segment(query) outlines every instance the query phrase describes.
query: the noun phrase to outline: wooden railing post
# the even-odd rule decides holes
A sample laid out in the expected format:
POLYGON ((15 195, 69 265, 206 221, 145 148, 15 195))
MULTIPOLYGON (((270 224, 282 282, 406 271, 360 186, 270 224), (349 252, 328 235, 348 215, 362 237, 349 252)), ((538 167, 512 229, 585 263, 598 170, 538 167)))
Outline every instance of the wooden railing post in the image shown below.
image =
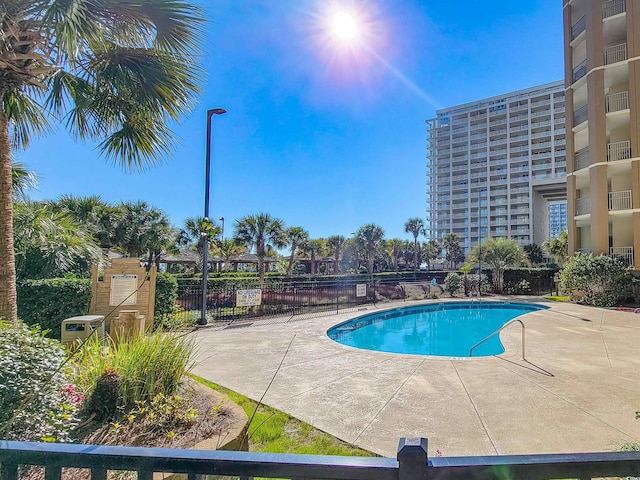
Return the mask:
POLYGON ((399 465, 398 480, 427 480, 427 450, 428 440, 425 438, 416 437, 414 438, 400 438, 397 456, 399 465))

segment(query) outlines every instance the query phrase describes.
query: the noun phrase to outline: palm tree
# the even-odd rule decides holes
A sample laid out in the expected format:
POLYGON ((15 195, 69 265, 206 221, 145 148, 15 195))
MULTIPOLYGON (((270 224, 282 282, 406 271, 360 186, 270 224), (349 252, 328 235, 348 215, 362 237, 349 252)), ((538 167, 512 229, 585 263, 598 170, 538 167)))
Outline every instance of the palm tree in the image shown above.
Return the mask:
POLYGON ((37 182, 37 178, 34 172, 30 170, 28 170, 24 164, 20 162, 13 162, 12 169, 12 184, 14 200, 21 201, 27 201, 27 190, 35 188, 37 182))
POLYGON ((554 258, 559 264, 563 264, 566 260, 568 256, 568 236, 567 231, 562 231, 558 237, 546 240, 542 245, 542 249, 548 254, 554 258))
POLYGON ((367 266, 369 274, 372 275, 374 267, 374 261, 377 249, 382 244, 384 237, 384 230, 379 226, 372 223, 362 226, 356 233, 356 237, 357 241, 364 249, 367 261, 367 266))
POLYGON ((397 238, 396 238, 385 241, 385 250, 388 255, 392 260, 394 271, 398 273, 398 258, 402 255, 403 251, 404 241, 397 238))
POLYGON ((290 227, 284 231, 284 233, 286 240, 291 246, 291 251, 287 268, 287 275, 290 275, 292 270, 295 255, 296 251, 299 247, 304 247, 309 240, 309 236, 308 232, 301 227, 290 227))
POLYGON ((306 253, 310 255, 310 272, 313 276, 317 273, 316 268, 316 259, 317 255, 323 255, 326 251, 327 246, 325 240, 321 238, 317 239, 311 239, 307 241, 303 248, 306 253))
POLYGON ((431 269, 432 262, 437 259, 440 254, 441 248, 440 244, 435 240, 431 239, 423 245, 424 258, 427 264, 427 270, 431 269))
POLYGON ((234 236, 238 242, 246 245, 251 248, 255 246, 258 263, 258 269, 260 281, 260 287, 264 287, 264 260, 266 256, 267 249, 272 247, 281 248, 285 246, 286 242, 284 234, 284 224, 281 220, 273 218, 269 213, 260 213, 255 215, 249 215, 235 221, 235 231, 234 236))
POLYGON ((544 257, 542 248, 537 244, 533 243, 524 246, 523 248, 530 263, 534 266, 540 264, 544 262, 544 257))
POLYGON ((339 269, 341 257, 345 247, 346 240, 344 236, 339 235, 335 235, 327 238, 326 243, 333 257, 334 265, 333 273, 337 275, 339 273, 339 269))
POLYGON ((175 140, 167 124, 176 120, 192 106, 198 90, 200 70, 195 62, 200 50, 201 26, 204 21, 201 9, 183 0, 112 0, 105 2, 82 0, 12 0, 0 6, 0 164, 0 307, 0 316, 13 322, 17 320, 15 256, 13 240, 12 151, 27 147, 32 137, 45 133, 50 127, 47 116, 54 115, 56 124, 62 123, 80 140, 98 141, 100 154, 129 170, 143 169, 166 156, 175 140))
POLYGON ((453 233, 448 233, 443 236, 442 242, 442 247, 445 251, 445 258, 449 263, 451 269, 454 269, 459 262, 464 261, 465 257, 464 252, 460 243, 460 238, 457 234, 453 233))
POLYGON ((98 262, 102 259, 102 252, 89 232, 84 226, 77 223, 67 214, 56 212, 50 204, 42 202, 15 203, 14 227, 17 277, 21 279, 45 278, 58 277, 66 273, 71 273, 85 275, 89 273, 92 264, 98 262))
POLYGON ((500 238, 498 239, 490 238, 481 244, 481 250, 477 245, 473 247, 470 253, 470 257, 472 261, 486 263, 492 271, 492 277, 494 288, 496 293, 502 293, 503 289, 503 278, 505 270, 509 267, 515 266, 519 266, 526 262, 527 257, 523 249, 512 238, 500 238))
POLYGON ((224 270, 228 271, 230 266, 229 261, 232 256, 237 255, 244 252, 246 248, 238 244, 236 240, 232 238, 227 238, 216 243, 216 254, 219 254, 224 260, 224 270))
POLYGON ((190 217, 185 220, 184 227, 179 233, 177 242, 179 246, 188 246, 194 249, 198 252, 198 260, 196 266, 196 271, 203 271, 204 261, 205 236, 208 238, 210 247, 215 247, 219 240, 219 236, 221 232, 221 228, 212 220, 201 217, 190 217))
POLYGON ((414 273, 419 268, 418 257, 419 259, 418 237, 420 234, 425 235, 426 233, 424 222, 423 220, 417 217, 408 219, 404 226, 404 228, 406 233, 411 233, 414 238, 414 252, 413 265, 414 273))

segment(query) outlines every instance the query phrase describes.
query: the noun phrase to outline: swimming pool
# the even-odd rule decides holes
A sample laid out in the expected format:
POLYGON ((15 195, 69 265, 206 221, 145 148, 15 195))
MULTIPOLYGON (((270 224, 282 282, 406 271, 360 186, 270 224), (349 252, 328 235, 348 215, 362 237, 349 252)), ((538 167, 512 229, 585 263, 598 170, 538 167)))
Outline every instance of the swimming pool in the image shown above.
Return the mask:
MULTIPOLYGON (((539 305, 499 302, 449 302, 399 308, 365 315, 337 325, 327 331, 327 335, 336 342, 358 348, 394 353, 463 357, 468 357, 470 348, 515 317, 548 307, 539 305)), ((504 348, 499 339, 499 335, 495 335, 473 350, 473 357, 496 355, 504 352, 504 348)))

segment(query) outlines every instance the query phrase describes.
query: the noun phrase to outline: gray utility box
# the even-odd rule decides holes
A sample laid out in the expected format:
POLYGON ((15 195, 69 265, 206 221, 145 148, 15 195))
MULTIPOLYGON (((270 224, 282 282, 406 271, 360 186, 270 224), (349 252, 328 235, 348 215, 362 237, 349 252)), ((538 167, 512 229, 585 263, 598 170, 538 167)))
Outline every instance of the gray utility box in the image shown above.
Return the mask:
POLYGON ((90 336, 96 329, 98 337, 101 341, 105 338, 104 316, 100 315, 85 315, 68 318, 62 321, 61 328, 61 343, 66 346, 71 346, 75 343, 80 343, 90 336))

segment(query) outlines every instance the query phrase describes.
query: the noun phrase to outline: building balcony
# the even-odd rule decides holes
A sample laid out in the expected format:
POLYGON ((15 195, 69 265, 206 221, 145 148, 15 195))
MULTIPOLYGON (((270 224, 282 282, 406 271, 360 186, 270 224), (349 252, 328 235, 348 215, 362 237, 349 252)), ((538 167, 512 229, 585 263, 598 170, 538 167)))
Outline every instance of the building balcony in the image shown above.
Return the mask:
POLYGON ((633 267, 634 265, 634 250, 632 246, 626 246, 622 247, 610 247, 609 256, 616 257, 620 259, 628 266, 633 267))
POLYGON ((588 147, 582 149, 575 153, 574 162, 574 170, 580 170, 589 167, 589 152, 588 147))
POLYGON ((571 30, 571 40, 573 40, 577 38, 581 33, 585 31, 586 27, 586 16, 583 15, 572 27, 571 30))
POLYGON ((603 19, 619 14, 626 12, 626 0, 610 0, 603 3, 602 8, 602 17, 603 19))
POLYGON ((629 109, 629 91, 624 91, 622 92, 615 93, 606 96, 606 113, 629 109))
POLYGON ((586 75, 587 71, 587 64, 586 59, 573 69, 573 82, 575 82, 586 75))
POLYGON ((608 207, 609 211, 623 210, 627 210, 632 209, 632 194, 631 190, 626 190, 624 191, 609 192, 608 207))
POLYGON ((584 197, 576 199, 576 215, 585 215, 590 214, 590 197, 584 197))
POLYGON ((607 159, 609 162, 622 160, 631 158, 631 154, 630 141, 622 141, 620 142, 609 143, 607 146, 607 159))
MULTIPOLYGON (((623 61, 627 59, 627 43, 621 43, 614 45, 605 48, 604 55, 604 61, 605 65, 607 65, 623 61)), ((585 68, 586 70, 586 63, 585 68)))
POLYGON ((581 124, 586 121, 587 121, 588 117, 588 105, 585 104, 585 105, 575 110, 574 115, 574 126, 577 126, 581 124))

